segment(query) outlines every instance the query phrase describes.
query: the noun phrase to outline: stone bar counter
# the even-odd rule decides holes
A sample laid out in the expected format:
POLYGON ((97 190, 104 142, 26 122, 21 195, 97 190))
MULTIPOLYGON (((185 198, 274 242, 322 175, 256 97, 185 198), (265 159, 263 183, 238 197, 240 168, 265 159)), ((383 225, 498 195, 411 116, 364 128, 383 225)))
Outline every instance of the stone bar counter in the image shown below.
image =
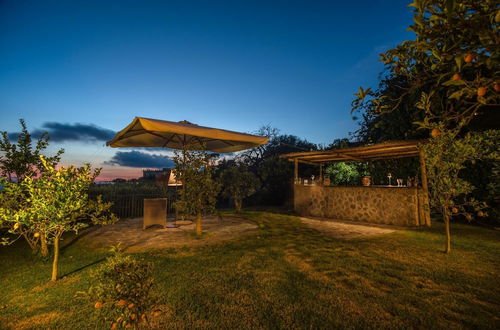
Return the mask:
POLYGON ((354 221, 403 226, 417 226, 430 225, 430 220, 426 220, 426 212, 425 197, 422 188, 389 186, 327 186, 294 184, 294 209, 300 215, 354 221))

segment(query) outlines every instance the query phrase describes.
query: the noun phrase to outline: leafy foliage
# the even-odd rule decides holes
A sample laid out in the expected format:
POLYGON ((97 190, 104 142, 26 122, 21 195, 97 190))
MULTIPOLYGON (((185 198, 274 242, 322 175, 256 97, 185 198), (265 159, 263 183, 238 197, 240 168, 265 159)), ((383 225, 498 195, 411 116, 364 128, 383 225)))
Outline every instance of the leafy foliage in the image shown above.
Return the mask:
POLYGON ((331 184, 336 185, 359 185, 361 179, 361 175, 358 169, 360 167, 356 164, 351 162, 339 162, 328 165, 325 170, 325 174, 330 176, 331 184))
MULTIPOLYGON (((20 119, 22 129, 18 136, 18 140, 17 144, 10 142, 7 131, 1 132, 0 147, 0 152, 5 153, 0 158, 0 171, 2 176, 8 177, 11 182, 14 176, 17 181, 21 181, 28 176, 35 176, 45 169, 40 160, 40 156, 44 150, 48 147, 49 139, 48 133, 44 132, 38 139, 35 146, 33 146, 31 134, 27 131, 27 126, 24 120, 20 119)), ((45 156, 45 161, 53 167, 60 161, 60 157, 63 153, 65 149, 60 149, 55 156, 49 157, 45 156)))
MULTIPOLYGON (((269 143, 240 153, 237 157, 237 161, 245 164, 248 168, 257 178, 261 184, 259 190, 246 202, 261 205, 282 205, 290 200, 290 194, 293 177, 293 164, 285 159, 279 158, 279 155, 288 153, 315 150, 319 149, 317 145, 293 135, 280 134, 279 130, 268 125, 260 128, 255 134, 269 137, 269 143)), ((316 173, 317 169, 310 166, 301 164, 300 172, 305 176, 310 176, 312 173, 316 173)))
POLYGON ((426 156, 426 161, 428 168, 428 176, 429 184, 433 187, 430 191, 431 205, 438 209, 441 209, 442 215, 463 214, 470 220, 474 213, 480 216, 486 215, 482 210, 485 204, 467 196, 473 191, 474 187, 460 176, 462 170, 466 168, 467 163, 472 163, 481 159, 491 159, 496 161, 500 161, 500 131, 471 132, 466 134, 463 138, 458 139, 455 132, 447 130, 438 136, 433 138, 427 143, 420 146, 426 156))
POLYGON ((113 255, 107 258, 105 262, 93 271, 91 275, 96 284, 91 287, 87 294, 101 318, 110 323, 111 328, 126 328, 148 322, 148 314, 155 305, 156 299, 153 272, 153 263, 146 262, 131 255, 124 254, 123 250, 119 245, 112 248, 113 255))
POLYGON ((184 184, 180 192, 179 200, 174 203, 174 207, 183 213, 196 216, 196 235, 202 235, 202 227, 201 218, 203 214, 215 212, 216 199, 220 188, 219 184, 213 179, 214 167, 211 163, 212 155, 205 151, 195 150, 190 146, 186 146, 182 151, 175 150, 173 159, 176 165, 176 171, 177 179, 184 184))
POLYGON ((387 66, 393 76, 400 77, 402 84, 392 84, 397 92, 393 94, 376 95, 369 90, 361 90, 353 104, 354 112, 367 104, 380 113, 398 110, 401 105, 418 97, 417 108, 425 112, 425 117, 420 126, 428 128, 433 123, 444 123, 445 129, 469 123, 474 117, 499 105, 500 97, 499 89, 500 73, 499 69, 500 49, 498 2, 494 0, 477 1, 473 0, 418 0, 412 3, 415 23, 409 28, 418 36, 415 40, 406 41, 381 55, 381 59, 387 66))
MULTIPOLYGON (((96 200, 89 199, 88 194, 89 187, 99 173, 99 169, 91 171, 90 163, 81 168, 69 167, 61 167, 58 171, 41 156, 41 161, 43 168, 42 174, 37 178, 29 176, 24 178, 19 184, 11 183, 7 185, 5 193, 13 199, 21 200, 24 198, 22 207, 14 208, 0 208, 0 222, 10 227, 12 233, 31 234, 35 237, 44 236, 48 244, 54 244, 54 258, 52 274, 52 280, 57 280, 57 269, 59 257, 59 242, 62 235, 68 231, 77 232, 82 229, 89 226, 89 222, 95 224, 108 224, 117 221, 116 217, 108 211, 111 205, 110 203, 103 203, 99 196, 96 200)), ((9 242, 4 240, 4 244, 9 242)))
POLYGON ((449 222, 452 214, 463 212, 469 208, 477 209, 481 203, 465 196, 473 192, 472 185, 462 178, 463 170, 470 162, 487 157, 486 151, 494 143, 489 139, 496 138, 495 132, 470 133, 472 123, 479 118, 490 118, 494 109, 500 105, 500 39, 499 35, 500 13, 497 0, 416 0, 409 6, 413 8, 414 24, 409 27, 416 35, 415 40, 408 40, 380 55, 387 68, 385 79, 378 91, 360 88, 352 105, 352 112, 364 111, 364 125, 357 133, 364 138, 377 140, 386 136, 408 138, 420 137, 422 132, 430 132, 432 137, 429 143, 422 147, 427 156, 432 205, 442 213, 446 225, 447 241, 446 252, 450 251, 450 239, 449 222), (409 134, 401 134, 396 131, 401 126, 411 129, 409 134), (399 124, 398 117, 403 119, 399 124))
POLYGON ((243 199, 250 196, 255 193, 259 186, 258 178, 251 172, 248 169, 244 164, 238 164, 233 162, 232 166, 227 167, 221 174, 220 181, 222 188, 222 194, 227 198, 231 198, 234 200, 236 211, 239 212, 242 207, 243 199))

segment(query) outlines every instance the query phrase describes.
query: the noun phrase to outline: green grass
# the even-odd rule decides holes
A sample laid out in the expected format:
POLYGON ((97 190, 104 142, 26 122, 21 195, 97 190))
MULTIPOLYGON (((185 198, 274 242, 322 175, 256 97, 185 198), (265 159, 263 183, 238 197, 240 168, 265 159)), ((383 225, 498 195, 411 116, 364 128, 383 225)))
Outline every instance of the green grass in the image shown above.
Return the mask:
MULTIPOLYGON (((453 252, 448 255, 442 253, 444 244, 443 229, 439 223, 428 229, 401 231, 373 238, 345 241, 332 238, 304 226, 293 216, 259 212, 243 212, 244 216, 260 224, 260 231, 229 242, 203 247, 172 249, 140 255, 146 259, 155 262, 155 276, 161 303, 170 311, 158 319, 161 328, 380 328, 500 328, 500 293, 498 280, 500 259, 500 232, 466 225, 453 225, 453 252)), ((88 301, 75 296, 77 291, 86 290, 91 283, 89 272, 107 253, 89 249, 78 242, 64 250, 61 262, 61 274, 70 274, 56 283, 49 283, 50 265, 32 256, 24 246, 0 247, 0 328, 20 328, 99 329, 106 327, 97 320, 96 312, 88 301)))

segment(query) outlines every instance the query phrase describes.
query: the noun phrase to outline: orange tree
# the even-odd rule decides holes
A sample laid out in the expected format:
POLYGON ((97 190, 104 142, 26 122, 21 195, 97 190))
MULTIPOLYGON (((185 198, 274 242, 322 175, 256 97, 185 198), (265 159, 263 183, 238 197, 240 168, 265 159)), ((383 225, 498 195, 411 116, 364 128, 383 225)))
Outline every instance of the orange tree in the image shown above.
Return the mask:
MULTIPOLYGON (((58 266, 60 255, 60 238, 65 232, 72 231, 77 232, 91 224, 106 224, 114 222, 118 219, 108 211, 112 203, 103 203, 101 199, 93 200, 89 199, 88 194, 89 187, 99 173, 99 169, 92 171, 89 164, 79 168, 71 167, 62 167, 57 170, 51 165, 47 163, 42 155, 41 162, 44 169, 38 178, 29 176, 19 183, 17 188, 11 190, 8 188, 5 193, 17 193, 21 190, 26 199, 24 207, 17 209, 0 207, 0 221, 9 226, 13 234, 20 228, 26 228, 34 237, 45 236, 48 243, 53 245, 53 263, 51 280, 56 280, 58 276, 58 266)), ((6 244, 10 242, 4 238, 3 243, 6 244)))
POLYGON ((434 193, 433 205, 441 212, 446 226, 447 239, 446 252, 451 251, 449 224, 452 214, 459 209, 476 210, 476 215, 483 215, 478 203, 470 202, 468 209, 465 197, 473 188, 460 178, 460 172, 467 163, 487 157, 497 159, 498 155, 498 147, 490 141, 498 135, 494 132, 480 132, 470 133, 470 124, 475 118, 483 116, 487 118, 500 107, 500 36, 499 32, 500 18, 500 11, 497 0, 416 0, 412 3, 414 24, 408 28, 416 34, 415 40, 408 40, 382 54, 381 58, 387 69, 387 75, 393 82, 400 81, 392 86, 391 93, 360 88, 353 103, 353 111, 367 110, 374 114, 381 115, 410 108, 415 112, 421 113, 421 119, 414 123, 421 129, 428 130, 431 136, 428 143, 422 147, 428 160, 429 176, 429 183, 434 193), (448 180, 447 185, 442 185, 442 180, 448 180))

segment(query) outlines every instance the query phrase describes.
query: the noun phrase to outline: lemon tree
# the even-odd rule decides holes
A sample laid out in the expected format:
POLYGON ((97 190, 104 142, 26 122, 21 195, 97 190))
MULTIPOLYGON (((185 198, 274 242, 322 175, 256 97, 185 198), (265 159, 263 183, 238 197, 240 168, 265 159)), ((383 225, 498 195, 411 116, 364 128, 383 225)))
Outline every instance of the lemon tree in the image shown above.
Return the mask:
MULTIPOLYGON (((60 255, 60 239, 65 232, 71 231, 76 232, 93 224, 107 224, 115 222, 117 219, 115 215, 109 212, 112 203, 104 203, 99 197, 95 200, 89 199, 88 192, 89 187, 99 173, 101 169, 92 170, 90 164, 77 168, 72 166, 56 169, 41 156, 41 162, 44 169, 39 177, 28 176, 18 184, 18 188, 7 189, 6 193, 12 192, 14 196, 20 189, 25 197, 22 208, 16 209, 0 207, 0 221, 9 224, 13 233, 20 228, 26 228, 27 232, 35 238, 44 236, 48 244, 53 245, 53 263, 51 280, 56 280, 58 276, 58 266, 60 255)), ((5 239, 3 243, 9 243, 5 239)))

